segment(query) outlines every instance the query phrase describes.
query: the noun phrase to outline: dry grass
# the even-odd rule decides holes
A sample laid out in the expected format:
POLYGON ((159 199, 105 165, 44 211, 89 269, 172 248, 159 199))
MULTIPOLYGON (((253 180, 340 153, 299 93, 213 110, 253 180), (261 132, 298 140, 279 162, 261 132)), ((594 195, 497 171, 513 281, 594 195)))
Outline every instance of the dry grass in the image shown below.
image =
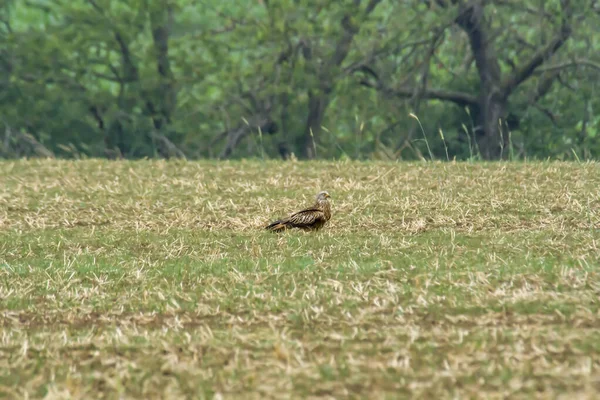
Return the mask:
POLYGON ((446 164, 198 162, 21 161, 0 163, 0 396, 11 398, 215 398, 382 397, 461 398, 593 398, 600 390, 600 291, 598 242, 600 238, 600 166, 593 163, 446 164), (316 235, 296 231, 276 236, 259 229, 270 220, 310 202, 318 190, 329 190, 334 200, 334 216, 330 225, 316 235))

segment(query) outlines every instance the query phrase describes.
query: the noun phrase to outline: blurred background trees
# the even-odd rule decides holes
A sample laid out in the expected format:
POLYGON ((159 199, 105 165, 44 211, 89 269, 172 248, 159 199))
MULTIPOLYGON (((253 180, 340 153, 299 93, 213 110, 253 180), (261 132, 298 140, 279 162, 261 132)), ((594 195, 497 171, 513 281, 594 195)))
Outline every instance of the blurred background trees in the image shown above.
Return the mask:
POLYGON ((0 157, 30 156, 135 158, 142 157, 232 158, 245 157, 399 159, 439 158, 597 158, 600 154, 600 87, 600 0, 343 0, 327 2, 316 0, 5 0, 0 8, 0 157))

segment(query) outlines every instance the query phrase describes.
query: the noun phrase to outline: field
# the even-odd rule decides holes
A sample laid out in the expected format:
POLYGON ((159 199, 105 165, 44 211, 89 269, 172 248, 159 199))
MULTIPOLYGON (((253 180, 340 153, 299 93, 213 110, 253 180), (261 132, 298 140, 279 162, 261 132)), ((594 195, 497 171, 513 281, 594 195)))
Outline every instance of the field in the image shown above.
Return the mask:
POLYGON ((156 161, 118 162, 92 161, 0 161, 0 397, 61 399, 118 398, 436 398, 594 398, 600 390, 600 167, 598 163, 462 163, 204 162, 156 161), (269 221, 311 203, 316 192, 327 189, 333 197, 333 219, 321 232, 272 234, 260 229, 269 221))

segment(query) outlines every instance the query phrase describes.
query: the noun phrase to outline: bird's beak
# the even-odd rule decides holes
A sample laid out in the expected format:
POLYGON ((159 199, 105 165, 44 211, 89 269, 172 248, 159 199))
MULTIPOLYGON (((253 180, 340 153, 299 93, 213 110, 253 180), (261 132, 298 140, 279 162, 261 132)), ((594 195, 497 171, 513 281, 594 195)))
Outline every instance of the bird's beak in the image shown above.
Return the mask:
POLYGON ((325 196, 326 198, 330 198, 332 197, 328 194, 326 194, 325 196))

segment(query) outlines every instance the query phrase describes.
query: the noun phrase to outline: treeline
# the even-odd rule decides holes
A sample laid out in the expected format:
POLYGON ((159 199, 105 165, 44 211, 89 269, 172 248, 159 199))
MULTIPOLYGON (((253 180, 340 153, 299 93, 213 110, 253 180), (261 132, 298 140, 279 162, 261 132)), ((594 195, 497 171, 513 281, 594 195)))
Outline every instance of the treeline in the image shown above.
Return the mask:
POLYGON ((600 74, 600 0, 338 0, 202 0, 5 0, 0 8, 0 156, 87 157, 131 158, 146 157, 226 158, 257 157, 415 159, 594 158, 600 156, 600 97, 597 90, 600 74))

